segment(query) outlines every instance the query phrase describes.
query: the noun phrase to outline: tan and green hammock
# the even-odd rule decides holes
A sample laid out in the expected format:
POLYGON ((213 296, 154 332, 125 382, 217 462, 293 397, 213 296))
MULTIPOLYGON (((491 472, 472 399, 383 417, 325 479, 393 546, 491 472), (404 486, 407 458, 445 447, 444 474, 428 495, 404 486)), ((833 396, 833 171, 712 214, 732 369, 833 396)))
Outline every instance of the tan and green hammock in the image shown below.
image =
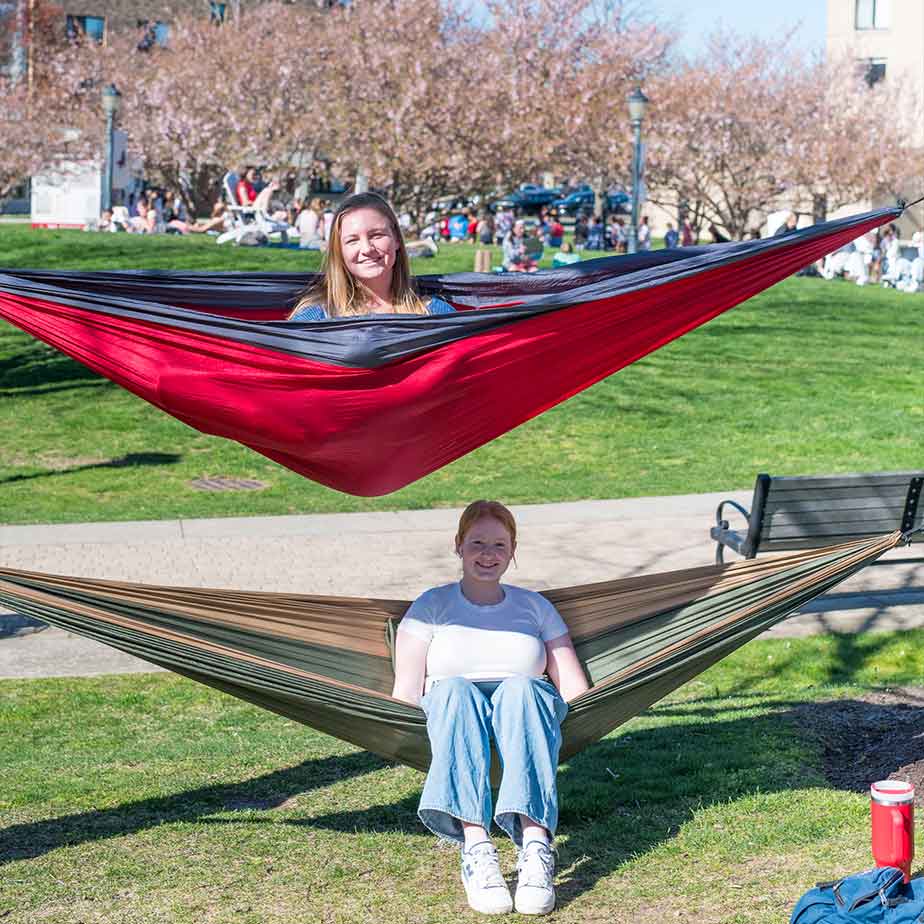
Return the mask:
MULTIPOLYGON (((48 575, 0 568, 0 602, 17 611, 104 643, 389 758, 424 770, 430 761, 423 711, 392 698, 392 644, 396 626, 409 604, 399 601, 157 586, 48 575)), ((567 759, 799 608, 908 538, 895 534, 782 556, 546 591, 566 621, 593 687, 573 702, 563 727, 562 759, 567 759)))

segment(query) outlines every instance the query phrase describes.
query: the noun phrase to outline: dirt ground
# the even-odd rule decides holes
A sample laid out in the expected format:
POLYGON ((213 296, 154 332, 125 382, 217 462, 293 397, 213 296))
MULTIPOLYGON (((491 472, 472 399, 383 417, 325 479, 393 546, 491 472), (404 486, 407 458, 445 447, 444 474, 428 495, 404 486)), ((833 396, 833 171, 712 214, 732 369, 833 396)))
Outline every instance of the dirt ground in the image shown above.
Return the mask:
POLYGON ((863 694, 849 699, 803 704, 795 712, 805 734, 813 740, 820 740, 824 747, 824 772, 830 783, 839 788, 868 794, 870 784, 881 779, 895 779, 914 783, 917 805, 924 805, 924 687, 903 687, 863 694))

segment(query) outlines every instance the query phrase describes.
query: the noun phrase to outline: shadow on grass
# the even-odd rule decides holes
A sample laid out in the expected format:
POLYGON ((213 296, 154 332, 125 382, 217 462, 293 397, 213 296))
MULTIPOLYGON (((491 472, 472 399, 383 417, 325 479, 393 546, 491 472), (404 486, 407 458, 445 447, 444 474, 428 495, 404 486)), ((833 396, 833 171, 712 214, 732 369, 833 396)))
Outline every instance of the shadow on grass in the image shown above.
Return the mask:
MULTIPOLYGON (((630 723, 625 732, 593 745, 564 765, 559 775, 560 832, 567 835, 560 848, 558 907, 563 907, 636 856, 669 839, 700 810, 750 796, 825 785, 850 791, 863 791, 869 783, 860 770, 852 775, 832 772, 830 742, 844 742, 849 728, 867 728, 869 752, 876 755, 876 765, 864 768, 878 779, 901 768, 904 755, 873 738, 884 724, 882 696, 874 693, 870 698, 828 702, 753 697, 744 716, 734 703, 703 700, 669 705, 651 712, 663 721, 657 726, 635 730, 630 723)), ((423 833, 416 816, 417 796, 358 809, 305 817, 311 800, 301 800, 292 818, 249 815, 244 818, 211 817, 223 812, 286 808, 288 798, 340 781, 384 768, 387 762, 362 752, 310 761, 238 783, 205 787, 177 794, 15 826, 0 832, 0 864, 39 857, 55 849, 129 834, 161 824, 179 821, 224 825, 289 824, 296 828, 320 828, 336 832, 423 833)), ((924 695, 901 704, 905 732, 894 740, 914 744, 912 730, 924 724, 924 695)), ((833 752, 842 766, 851 756, 833 752)))
MULTIPOLYGON (((897 597, 914 600, 921 589, 919 568, 910 569, 899 585, 879 590, 831 594, 830 602, 834 612, 828 614, 818 608, 826 603, 827 594, 812 602, 818 606, 812 611, 819 624, 815 631, 832 640, 833 646, 821 659, 817 652, 795 645, 790 649, 781 649, 774 652, 774 660, 763 667, 762 672, 765 680, 775 677, 810 677, 816 686, 836 686, 853 683, 876 683, 869 675, 872 667, 895 642, 894 631, 877 631, 894 611, 897 597), (859 606, 868 611, 860 624, 851 623, 848 631, 844 631, 844 624, 837 614, 850 607, 851 596, 859 602, 859 606)), ((748 695, 752 680, 745 674, 736 683, 723 687, 724 693, 729 696, 748 695)))
POLYGON ((0 394, 8 393, 12 398, 91 385, 108 385, 107 381, 94 371, 46 345, 36 342, 25 349, 0 360, 0 394), (58 388, 48 388, 55 384, 58 388))
MULTIPOLYGON (((560 878, 557 890, 559 910, 637 854, 643 854, 672 836, 700 809, 755 793, 769 793, 807 784, 805 744, 793 734, 793 723, 803 702, 775 702, 782 712, 723 720, 721 709, 712 721, 701 721, 693 712, 693 721, 669 721, 660 726, 626 733, 597 743, 570 760, 559 773, 560 831, 568 837, 559 850, 559 868, 568 872, 560 878)), ((294 826, 317 827, 350 833, 360 830, 386 833, 421 830, 416 819, 416 797, 393 803, 288 821, 294 826)), ((672 715, 681 717, 679 706, 672 715)), ((816 783, 824 784, 819 772, 816 783)))
MULTIPOLYGON (((647 852, 674 835, 699 810, 759 793, 767 794, 815 784, 863 793, 872 779, 887 776, 901 767, 906 757, 899 747, 881 746, 885 739, 865 742, 876 757, 875 766, 859 767, 854 775, 834 772, 827 743, 847 740, 844 723, 871 730, 884 726, 882 704, 860 700, 815 703, 801 700, 764 700, 755 697, 744 717, 719 702, 675 705, 652 711, 669 721, 658 727, 626 732, 593 745, 564 765, 559 775, 560 832, 568 836, 559 850, 558 906, 559 910, 634 857, 647 852), (754 708, 768 707, 776 711, 754 716, 754 708), (821 742, 820 750, 807 742, 821 742)), ((289 824, 348 832, 359 830, 389 832, 420 829, 416 817, 416 797, 359 811, 339 812, 308 819, 293 819, 289 824)), ((924 724, 924 709, 917 703, 905 707, 904 730, 924 724)), ((852 760, 848 754, 834 754, 841 764, 852 760)), ((910 732, 893 739, 913 742, 910 732)))
POLYGON ((136 467, 172 465, 181 461, 183 455, 174 453, 143 452, 145 453, 130 453, 120 457, 102 462, 86 464, 58 470, 40 472, 27 475, 15 475, 0 479, 0 484, 9 484, 25 481, 63 476, 85 471, 100 469, 116 469, 136 467))
POLYGON ((220 811, 254 809, 268 810, 277 807, 293 796, 332 784, 347 778, 371 772, 386 766, 386 762, 366 751, 352 754, 306 761, 296 766, 276 771, 242 782, 208 786, 172 795, 131 802, 107 809, 88 811, 36 822, 13 825, 0 831, 0 865, 19 860, 33 859, 60 848, 133 833, 166 823, 196 821, 220 811))

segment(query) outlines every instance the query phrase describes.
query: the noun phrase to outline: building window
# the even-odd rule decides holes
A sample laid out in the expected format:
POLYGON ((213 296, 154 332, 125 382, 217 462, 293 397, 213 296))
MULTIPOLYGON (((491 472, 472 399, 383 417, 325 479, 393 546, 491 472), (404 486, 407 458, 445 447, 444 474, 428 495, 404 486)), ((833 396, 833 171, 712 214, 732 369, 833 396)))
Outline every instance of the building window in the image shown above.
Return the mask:
POLYGON ((871 87, 883 80, 886 75, 886 59, 882 58, 871 58, 860 61, 861 71, 865 82, 871 87))
POLYGON ((169 36, 169 25, 161 21, 137 20, 137 25, 139 33, 139 40, 136 47, 140 51, 148 51, 155 46, 163 48, 167 47, 169 36))
POLYGON ((869 30, 888 29, 890 25, 890 14, 891 0, 856 0, 855 29, 860 30, 869 30))
POLYGON ((69 40, 77 40, 85 36, 100 44, 104 43, 105 35, 105 17, 67 14, 66 19, 66 34, 69 40))
POLYGON ((210 21, 216 25, 220 25, 225 21, 226 3, 215 0, 209 0, 210 14, 210 21))

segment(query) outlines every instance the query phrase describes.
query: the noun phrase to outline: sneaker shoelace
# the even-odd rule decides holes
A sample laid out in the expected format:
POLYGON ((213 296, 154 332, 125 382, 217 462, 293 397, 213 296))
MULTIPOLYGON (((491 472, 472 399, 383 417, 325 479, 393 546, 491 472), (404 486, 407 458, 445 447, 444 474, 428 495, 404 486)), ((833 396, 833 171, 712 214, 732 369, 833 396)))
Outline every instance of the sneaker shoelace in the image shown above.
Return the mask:
POLYGON ((472 877, 480 888, 507 887, 500 870, 497 850, 491 845, 486 843, 477 845, 465 853, 466 862, 470 865, 473 875, 472 877))
POLYGON ((521 850, 518 860, 518 885, 545 888, 553 887, 555 860, 554 853, 550 847, 538 841, 532 841, 521 850))

